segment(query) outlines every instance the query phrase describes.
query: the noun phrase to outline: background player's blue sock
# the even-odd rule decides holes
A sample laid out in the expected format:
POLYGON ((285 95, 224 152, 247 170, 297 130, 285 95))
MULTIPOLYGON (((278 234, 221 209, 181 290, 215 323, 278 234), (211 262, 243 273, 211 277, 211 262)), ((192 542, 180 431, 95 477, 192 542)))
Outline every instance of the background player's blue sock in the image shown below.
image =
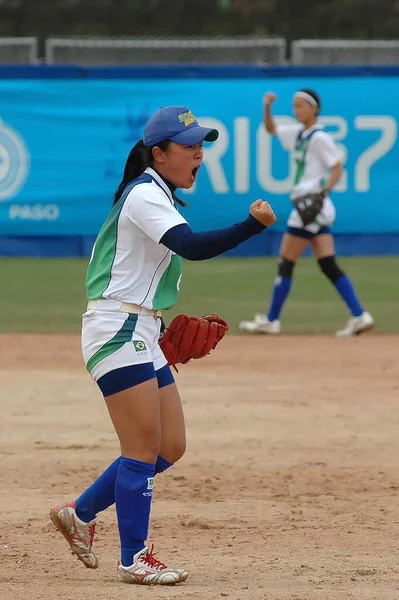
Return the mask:
POLYGON ((364 311, 364 310, 358 298, 351 281, 346 274, 343 274, 334 284, 338 292, 347 305, 353 317, 357 317, 361 315, 364 311))
POLYGON ((79 519, 87 523, 96 517, 97 513, 103 511, 114 503, 115 499, 115 483, 120 462, 121 457, 118 457, 99 477, 90 487, 86 489, 76 501, 76 513, 79 519))
MULTIPOLYGON (((94 519, 98 513, 106 509, 115 503, 115 486, 116 478, 121 457, 118 457, 99 477, 95 482, 88 487, 76 501, 76 513, 79 519, 87 523, 94 519)), ((174 464, 159 456, 155 466, 155 475, 165 471, 174 464)))
POLYGON ((270 307, 267 316, 269 321, 273 321, 279 318, 281 311, 290 291, 292 283, 292 278, 278 276, 275 280, 274 285, 272 299, 270 307))
POLYGON ((121 561, 124 566, 130 566, 133 562, 133 556, 144 548, 148 533, 151 504, 154 481, 155 465, 121 456, 115 486, 115 494, 116 508, 121 545, 121 561))

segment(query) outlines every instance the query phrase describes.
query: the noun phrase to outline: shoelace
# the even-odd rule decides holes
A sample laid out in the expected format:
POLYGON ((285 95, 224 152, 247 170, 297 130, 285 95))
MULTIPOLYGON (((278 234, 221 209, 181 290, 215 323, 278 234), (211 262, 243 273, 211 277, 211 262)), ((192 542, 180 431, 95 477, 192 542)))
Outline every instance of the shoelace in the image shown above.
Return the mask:
POLYGON ((93 543, 95 532, 96 525, 94 524, 92 525, 91 525, 89 529, 90 537, 90 549, 93 543))
MULTIPOLYGON (((81 540, 82 542, 86 543, 87 538, 86 527, 79 526, 76 520, 73 520, 73 527, 72 536, 74 536, 81 540)), ((91 548, 94 540, 96 523, 94 523, 91 525, 87 524, 88 528, 89 538, 89 546, 91 550, 91 548)))
POLYGON ((141 560, 145 563, 151 567, 161 570, 163 570, 167 568, 167 566, 163 563, 157 559, 155 558, 153 550, 154 550, 154 546, 152 543, 151 550, 146 552, 147 553, 141 557, 141 560))

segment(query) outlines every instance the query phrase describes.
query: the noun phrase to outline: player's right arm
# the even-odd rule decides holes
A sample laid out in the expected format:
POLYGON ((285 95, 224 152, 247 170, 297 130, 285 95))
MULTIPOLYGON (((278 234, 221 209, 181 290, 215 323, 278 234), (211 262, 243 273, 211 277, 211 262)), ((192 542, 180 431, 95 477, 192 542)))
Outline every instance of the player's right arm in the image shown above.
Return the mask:
POLYGON ((267 131, 269 133, 276 136, 279 140, 283 148, 288 151, 294 151, 299 132, 303 129, 302 125, 297 123, 288 125, 277 125, 272 115, 271 106, 278 97, 272 92, 267 92, 264 96, 263 100, 264 108, 264 124, 267 131))
POLYGON ((236 247, 253 236, 261 232, 276 221, 276 217, 271 206, 266 202, 261 200, 257 200, 250 205, 249 215, 245 220, 223 229, 213 230, 202 232, 193 232, 187 223, 175 226, 166 232, 159 242, 183 258, 194 261, 210 259, 230 250, 236 247))
POLYGON ((212 258, 232 249, 253 236, 261 232, 276 221, 276 217, 271 206, 267 202, 260 200, 253 202, 250 206, 249 214, 245 220, 226 228, 197 233, 192 231, 189 225, 182 215, 178 212, 164 192, 155 184, 145 183, 135 187, 129 194, 126 200, 126 217, 139 228, 145 235, 156 243, 160 243, 182 257, 189 260, 203 260, 212 258))
POLYGON ((267 132, 275 136, 277 132, 276 124, 273 118, 271 110, 271 106, 278 96, 272 92, 267 92, 264 97, 263 101, 264 105, 264 124, 267 132))

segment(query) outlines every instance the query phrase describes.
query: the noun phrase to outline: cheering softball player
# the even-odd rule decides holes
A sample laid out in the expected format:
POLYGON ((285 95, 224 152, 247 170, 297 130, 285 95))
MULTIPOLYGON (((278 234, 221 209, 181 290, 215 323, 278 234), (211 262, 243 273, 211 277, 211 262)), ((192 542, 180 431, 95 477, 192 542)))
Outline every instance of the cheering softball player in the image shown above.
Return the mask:
POLYGON ((313 90, 303 89, 294 94, 293 102, 294 114, 299 123, 285 126, 276 124, 271 113, 271 106, 276 99, 276 94, 268 92, 264 98, 264 124, 269 133, 278 137, 284 149, 293 153, 296 170, 291 198, 293 206, 288 222, 288 227, 281 244, 277 278, 275 279, 272 299, 267 315, 257 314, 253 321, 242 321, 239 328, 245 332, 254 333, 279 334, 281 329, 280 314, 290 291, 295 264, 309 243, 323 273, 332 283, 352 314, 344 328, 336 332, 336 336, 353 336, 370 329, 374 322, 372 316, 364 309, 357 296, 352 283, 336 262, 334 242, 331 227, 335 219, 335 208, 329 196, 330 192, 338 181, 342 172, 342 157, 332 138, 317 120, 321 107, 319 96, 313 90))
POLYGON ((88 268, 86 282, 88 307, 82 318, 82 352, 87 369, 100 388, 120 443, 121 454, 79 498, 55 507, 49 512, 54 525, 66 538, 74 554, 89 568, 97 568, 98 560, 92 548, 97 514, 115 502, 121 546, 121 557, 117 569, 118 580, 125 583, 140 584, 173 584, 185 581, 189 573, 183 569, 166 567, 146 545, 155 475, 166 470, 182 456, 185 450, 185 425, 180 397, 169 365, 174 365, 207 355, 223 337, 228 328, 227 323, 215 314, 202 318, 179 315, 162 331, 162 313, 176 303, 182 272, 182 259, 197 260, 209 259, 237 246, 273 223, 276 218, 269 204, 260 200, 254 202, 246 219, 228 228, 195 234, 176 207, 176 188, 192 188, 202 162, 204 141, 213 142, 218 138, 218 130, 201 127, 188 107, 169 106, 156 111, 144 127, 144 138, 135 145, 128 156, 122 181, 115 195, 114 206, 97 237, 88 268))

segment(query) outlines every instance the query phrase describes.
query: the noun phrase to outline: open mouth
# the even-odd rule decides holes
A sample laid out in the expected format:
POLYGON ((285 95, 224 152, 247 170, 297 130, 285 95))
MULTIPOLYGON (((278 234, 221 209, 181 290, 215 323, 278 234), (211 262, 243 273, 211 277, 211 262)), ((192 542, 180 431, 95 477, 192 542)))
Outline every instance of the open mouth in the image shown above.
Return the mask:
POLYGON ((196 179, 197 174, 199 170, 199 166, 192 169, 192 176, 194 182, 196 179))

